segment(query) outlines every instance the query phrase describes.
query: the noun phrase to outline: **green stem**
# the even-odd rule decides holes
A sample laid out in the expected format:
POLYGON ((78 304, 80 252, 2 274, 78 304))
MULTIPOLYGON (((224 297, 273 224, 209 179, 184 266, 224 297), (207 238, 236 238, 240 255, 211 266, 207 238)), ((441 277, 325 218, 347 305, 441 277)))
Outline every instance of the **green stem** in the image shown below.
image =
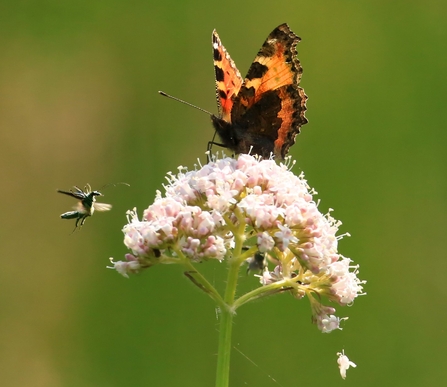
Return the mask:
POLYGON ((284 288, 289 287, 287 286, 293 287, 297 286, 295 281, 283 280, 267 285, 257 288, 247 293, 240 297, 234 302, 233 306, 233 310, 236 311, 240 307, 248 302, 256 299, 266 295, 272 294, 279 291, 284 288))
POLYGON ((232 325, 233 319, 233 312, 229 308, 220 311, 220 330, 219 334, 218 355, 218 359, 216 377, 216 387, 228 387, 229 385, 230 362, 231 346, 232 325))
POLYGON ((232 325, 234 313, 234 309, 233 306, 235 298, 239 271, 241 263, 239 258, 241 254, 244 236, 243 229, 239 228, 238 233, 235 233, 235 247, 233 251, 233 256, 229 261, 229 268, 227 280, 227 285, 225 290, 224 301, 226 305, 226 308, 220 310, 220 326, 218 350, 218 357, 215 387, 229 387, 230 359, 232 344, 231 346, 232 325))

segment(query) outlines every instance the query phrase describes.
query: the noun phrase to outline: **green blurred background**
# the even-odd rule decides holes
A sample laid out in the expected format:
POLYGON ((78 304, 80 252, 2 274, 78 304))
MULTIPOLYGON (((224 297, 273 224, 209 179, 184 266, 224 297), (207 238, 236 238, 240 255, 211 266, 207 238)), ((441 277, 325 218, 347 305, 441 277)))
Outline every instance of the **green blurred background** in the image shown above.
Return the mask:
MULTIPOLYGON (((213 386, 218 328, 213 303, 185 278, 178 266, 158 266, 128 280, 105 268, 111 255, 119 260, 126 252, 121 229, 125 222, 125 211, 136 206, 141 211, 153 200, 156 188, 161 190, 165 173, 182 164, 191 168, 203 154, 213 132, 208 116, 157 95, 161 89, 216 113, 210 33, 215 27, 243 76, 268 33, 284 21, 303 39, 298 48, 304 71, 302 85, 309 97, 306 125, 290 153, 298 160, 294 172, 304 171, 310 184, 318 190, 322 209, 335 208, 334 216, 344 222, 341 231, 353 234, 340 243, 340 252, 361 265, 360 277, 367 280, 367 296, 357 299, 353 308, 338 308, 338 316, 349 316, 342 330, 324 336, 310 322, 309 304, 284 294, 242 307, 235 320, 231 386, 356 385, 426 386, 447 383, 446 232, 446 177, 447 3, 439 1, 239 1, 0 1, 0 168, 2 220, 0 226, 0 386, 213 386), (122 180, 132 185, 104 189, 104 202, 113 203, 113 211, 89 218, 82 231, 71 234, 74 224, 58 218, 75 203, 55 191, 89 183, 95 188, 122 180), (336 352, 342 350, 358 365, 343 382, 336 367, 336 352)), ((204 268, 217 283, 225 266, 210 263, 204 268)), ((241 278, 247 287, 256 285, 255 278, 241 278)))

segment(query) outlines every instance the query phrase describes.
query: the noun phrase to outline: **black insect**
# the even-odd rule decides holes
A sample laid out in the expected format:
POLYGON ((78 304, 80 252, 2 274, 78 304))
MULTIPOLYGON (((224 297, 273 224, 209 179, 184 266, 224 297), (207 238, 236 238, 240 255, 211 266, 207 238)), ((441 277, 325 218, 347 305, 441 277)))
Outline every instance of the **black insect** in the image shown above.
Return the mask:
POLYGON ((258 251, 255 254, 251 259, 247 260, 248 263, 247 274, 252 271, 256 271, 259 272, 263 271, 267 264, 265 254, 258 251))
POLYGON ((72 187, 75 189, 69 191, 57 190, 57 192, 70 196, 78 200, 77 205, 73 207, 74 211, 71 211, 61 214, 61 219, 76 219, 75 228, 80 227, 85 223, 86 218, 93 215, 94 211, 109 211, 112 207, 112 205, 103 203, 96 203, 96 196, 103 196, 101 192, 97 191, 92 191, 91 187, 88 183, 83 190, 76 186, 72 187))

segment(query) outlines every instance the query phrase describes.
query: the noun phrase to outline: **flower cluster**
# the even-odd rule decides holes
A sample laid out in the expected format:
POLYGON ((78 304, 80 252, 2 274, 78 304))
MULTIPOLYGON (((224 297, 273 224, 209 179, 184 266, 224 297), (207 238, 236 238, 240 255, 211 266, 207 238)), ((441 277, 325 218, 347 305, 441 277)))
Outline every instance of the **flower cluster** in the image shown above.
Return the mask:
POLYGON ((236 159, 228 158, 216 159, 191 172, 180 166, 178 175, 168 174, 164 197, 158 191, 154 203, 147 208, 140 221, 135 210, 128 212, 128 224, 123 228, 125 244, 133 254, 127 254, 125 261, 112 262, 114 268, 125 276, 156 264, 167 263, 203 262, 212 259, 221 261, 227 260, 233 265, 241 265, 261 256, 267 263, 261 267, 260 281, 267 292, 289 291, 297 298, 308 296, 311 301, 313 320, 324 333, 338 328, 341 320, 333 315, 335 309, 321 304, 322 297, 343 306, 352 303, 356 297, 362 293, 362 282, 357 278, 358 266, 353 266, 351 260, 337 253, 337 244, 341 237, 336 235, 341 222, 337 221, 329 214, 323 215, 313 199, 315 192, 310 189, 303 175, 295 176, 285 164, 278 165, 272 160, 261 160, 250 155, 242 154, 236 159))

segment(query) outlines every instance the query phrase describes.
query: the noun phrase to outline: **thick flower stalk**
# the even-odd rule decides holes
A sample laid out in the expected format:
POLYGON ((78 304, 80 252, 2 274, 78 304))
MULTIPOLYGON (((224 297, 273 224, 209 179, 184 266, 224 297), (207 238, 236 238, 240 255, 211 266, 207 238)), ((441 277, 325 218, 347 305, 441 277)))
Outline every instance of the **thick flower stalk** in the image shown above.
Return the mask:
POLYGON ((338 241, 343 236, 336 236, 340 223, 329 214, 322 214, 313 198, 315 192, 310 189, 303 175, 295 176, 286 164, 277 165, 274 160, 261 160, 250 155, 243 154, 236 159, 228 158, 216 159, 190 172, 180 166, 178 174, 168 174, 165 196, 158 191, 154 202, 144 212, 140 221, 135 210, 128 212, 128 223, 124 228, 124 243, 132 253, 126 254, 125 261, 112 262, 113 268, 126 277, 157 264, 182 264, 185 268, 185 274, 191 281, 215 300, 220 308, 233 314, 237 308, 256 298, 281 292, 288 292, 298 299, 307 296, 310 301, 313 320, 321 331, 327 333, 340 327, 341 318, 334 316, 335 308, 321 303, 327 301, 343 306, 351 304, 357 296, 362 294, 362 282, 357 278, 358 268, 351 260, 340 255, 337 250, 338 241), (209 260, 227 261, 229 270, 226 293, 222 297, 199 272, 194 263, 209 260), (244 295, 236 296, 237 275, 247 262, 249 271, 258 270, 261 286, 244 295))

